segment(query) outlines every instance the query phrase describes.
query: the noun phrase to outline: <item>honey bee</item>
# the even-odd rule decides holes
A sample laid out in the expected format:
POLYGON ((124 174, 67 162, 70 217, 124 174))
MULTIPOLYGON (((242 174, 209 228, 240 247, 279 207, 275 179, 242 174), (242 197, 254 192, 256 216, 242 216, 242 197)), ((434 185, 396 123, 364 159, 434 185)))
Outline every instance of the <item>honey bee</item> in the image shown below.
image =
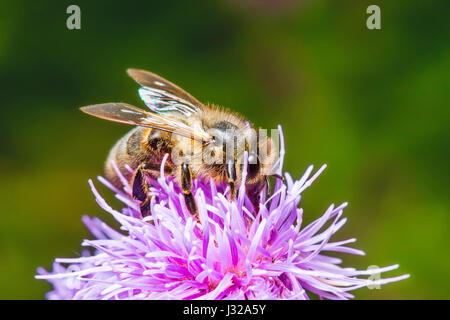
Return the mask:
POLYGON ((138 92, 145 105, 149 107, 151 112, 142 110, 126 103, 108 103, 92 105, 80 108, 85 113, 108 120, 136 126, 113 145, 106 162, 105 169, 106 178, 118 187, 122 185, 116 169, 128 180, 133 199, 140 201, 141 216, 147 216, 150 212, 149 178, 158 178, 164 156, 168 154, 164 169, 165 174, 173 176, 183 192, 186 206, 192 215, 197 215, 197 207, 192 192, 192 179, 197 178, 212 179, 218 183, 225 181, 229 187, 229 200, 234 201, 239 184, 243 183, 244 153, 248 152, 248 162, 245 182, 247 195, 257 211, 260 192, 267 185, 269 176, 277 176, 271 173, 276 157, 276 149, 272 139, 255 133, 251 123, 241 116, 228 110, 211 105, 205 105, 176 85, 151 72, 135 69, 128 69, 127 74, 141 86, 138 92))

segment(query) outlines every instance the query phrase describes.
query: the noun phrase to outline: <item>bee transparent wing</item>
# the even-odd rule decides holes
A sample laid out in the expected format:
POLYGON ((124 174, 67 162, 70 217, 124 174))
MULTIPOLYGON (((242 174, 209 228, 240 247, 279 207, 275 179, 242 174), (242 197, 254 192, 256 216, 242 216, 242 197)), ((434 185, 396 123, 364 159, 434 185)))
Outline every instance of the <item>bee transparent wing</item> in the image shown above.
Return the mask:
POLYGON ((159 114, 176 114, 188 117, 196 113, 201 113, 203 104, 181 88, 159 76, 153 73, 147 71, 135 69, 128 69, 127 72, 129 76, 142 86, 138 91, 141 98, 148 107, 153 111, 159 114))
POLYGON ((148 112, 143 111, 136 107, 123 103, 106 103, 102 104, 91 105, 79 109, 84 112, 93 116, 112 121, 134 125, 140 125, 148 116, 148 112))
POLYGON ((128 104, 122 103, 104 103, 82 107, 81 110, 86 113, 106 120, 144 127, 148 127, 170 132, 205 143, 209 143, 212 139, 208 134, 200 132, 196 132, 190 127, 178 119, 163 115, 147 112, 128 104))

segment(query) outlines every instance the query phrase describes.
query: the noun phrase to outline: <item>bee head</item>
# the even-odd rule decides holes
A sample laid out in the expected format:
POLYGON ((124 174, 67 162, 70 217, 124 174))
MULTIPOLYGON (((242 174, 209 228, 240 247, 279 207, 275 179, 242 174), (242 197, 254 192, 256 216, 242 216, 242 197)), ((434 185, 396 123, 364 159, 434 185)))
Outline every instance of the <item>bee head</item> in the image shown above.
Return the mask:
POLYGON ((273 153, 271 140, 265 136, 258 140, 258 135, 255 130, 248 126, 240 126, 225 120, 221 120, 212 124, 209 130, 208 130, 213 139, 213 143, 209 147, 208 153, 214 159, 214 163, 226 165, 222 167, 229 175, 233 176, 234 166, 238 172, 238 177, 243 165, 245 152, 248 152, 247 180, 252 180, 265 173, 266 162, 272 163, 272 158, 273 153), (267 152, 259 153, 264 147, 267 152))

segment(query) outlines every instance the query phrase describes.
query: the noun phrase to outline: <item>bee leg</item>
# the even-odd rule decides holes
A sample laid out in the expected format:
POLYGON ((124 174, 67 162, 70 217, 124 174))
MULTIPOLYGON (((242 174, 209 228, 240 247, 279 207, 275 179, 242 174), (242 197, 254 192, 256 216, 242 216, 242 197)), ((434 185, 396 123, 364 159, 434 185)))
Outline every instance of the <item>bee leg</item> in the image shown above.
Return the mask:
POLYGON ((147 197, 145 201, 140 204, 140 209, 142 217, 144 217, 149 216, 151 211, 150 209, 150 205, 152 197, 150 196, 148 197, 147 197))
POLYGON ((283 183, 287 182, 286 181, 284 177, 284 176, 277 174, 271 174, 270 176, 275 178, 278 179, 282 180, 283 183))
POLYGON ((255 216, 257 215, 259 211, 260 199, 260 194, 262 190, 265 186, 267 186, 268 182, 266 179, 262 179, 257 182, 257 183, 247 186, 246 191, 247 189, 247 195, 254 208, 255 216))
POLYGON ((277 174, 270 174, 265 176, 266 192, 268 196, 271 192, 270 183, 269 177, 272 177, 281 180, 283 183, 283 185, 286 181, 284 177, 284 176, 277 174))
POLYGON ((184 194, 185 203, 189 211, 192 215, 197 215, 198 212, 196 203, 194 198, 192 194, 192 181, 191 174, 188 163, 183 163, 181 167, 181 187, 184 194))
POLYGON ((236 190, 235 186, 236 176, 235 164, 234 161, 230 160, 227 164, 227 181, 230 188, 230 196, 229 200, 232 201, 234 201, 236 196, 236 190))
POLYGON ((267 195, 269 195, 271 191, 269 177, 267 176, 265 176, 266 192, 267 195))
POLYGON ((139 200, 141 202, 140 207, 141 215, 144 217, 150 215, 150 206, 151 196, 148 195, 149 191, 149 186, 145 176, 145 164, 142 164, 137 168, 131 184, 132 186, 132 193, 133 199, 139 200))
MULTIPOLYGON (((146 178, 146 174, 155 179, 157 179, 160 173, 161 164, 142 163, 136 171, 131 184, 132 186, 132 194, 133 198, 138 200, 141 202, 140 207, 141 215, 144 217, 150 215, 150 203, 153 196, 148 196, 149 190, 149 184, 146 178)), ((166 165, 164 169, 165 173, 172 174, 172 166, 166 165)))

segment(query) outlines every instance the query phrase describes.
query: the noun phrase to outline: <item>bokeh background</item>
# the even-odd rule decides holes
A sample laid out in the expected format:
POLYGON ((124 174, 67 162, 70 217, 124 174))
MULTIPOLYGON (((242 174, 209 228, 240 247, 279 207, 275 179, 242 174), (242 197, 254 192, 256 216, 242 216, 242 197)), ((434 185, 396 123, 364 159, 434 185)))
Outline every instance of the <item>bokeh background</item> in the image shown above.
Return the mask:
MULTIPOLYGON (((110 222, 109 216, 97 207, 86 181, 101 174, 105 158, 111 145, 130 128, 92 118, 79 112, 78 107, 101 102, 122 101, 142 106, 137 95, 137 85, 124 74, 127 67, 136 67, 151 70, 180 85, 202 101, 216 103, 240 112, 262 127, 270 129, 282 123, 287 145, 286 169, 298 178, 309 164, 328 163, 328 168, 313 187, 304 194, 303 205, 307 222, 315 219, 332 203, 350 202, 346 214, 348 222, 337 238, 357 237, 355 247, 365 250, 368 255, 361 257, 344 256, 344 265, 362 267, 400 263, 400 269, 390 274, 411 273, 411 279, 375 290, 361 289, 355 293, 358 299, 450 299, 449 124, 450 59, 448 1, 353 1, 228 0, 212 1, 43 1, 1 0, 0 10, 0 298, 42 299, 51 286, 33 278, 37 266, 51 267, 52 258, 79 255, 81 239, 90 237, 80 221, 82 214, 96 215, 110 222), (366 9, 371 3, 381 6, 382 30, 368 30, 366 9), (81 7, 81 30, 68 30, 66 9, 72 3, 81 7)), ((102 189, 110 200, 112 195, 102 189)))

